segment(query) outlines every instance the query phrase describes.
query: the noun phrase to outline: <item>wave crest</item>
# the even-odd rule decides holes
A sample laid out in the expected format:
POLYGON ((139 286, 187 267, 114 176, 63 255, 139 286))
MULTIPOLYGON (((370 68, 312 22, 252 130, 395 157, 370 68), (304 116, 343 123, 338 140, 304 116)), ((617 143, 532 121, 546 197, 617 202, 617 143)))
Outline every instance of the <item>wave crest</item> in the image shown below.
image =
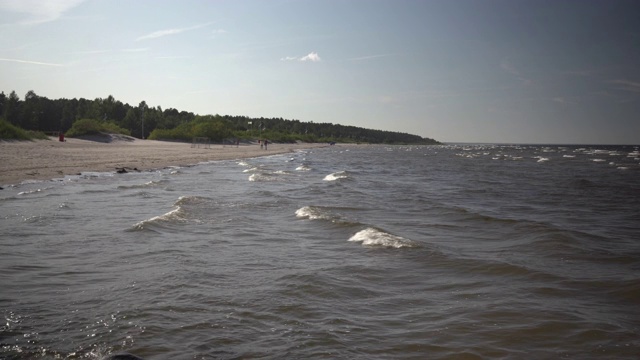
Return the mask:
POLYGON ((314 206, 306 206, 296 210, 295 215, 299 218, 306 218, 312 220, 319 220, 338 221, 339 217, 333 214, 325 208, 314 206))
POLYGON ((340 171, 338 172, 332 173, 324 177, 323 181, 334 181, 342 179, 346 179, 350 177, 346 171, 340 171))
POLYGON ((411 248, 419 247, 419 244, 411 240, 385 232, 381 230, 369 227, 354 234, 348 241, 359 242, 366 246, 376 246, 398 248, 408 247, 411 248))
POLYGON ((158 226, 163 227, 167 225, 171 225, 185 222, 184 212, 181 207, 177 207, 177 208, 162 215, 153 217, 149 219, 141 221, 133 225, 132 230, 153 230, 153 228, 158 226))

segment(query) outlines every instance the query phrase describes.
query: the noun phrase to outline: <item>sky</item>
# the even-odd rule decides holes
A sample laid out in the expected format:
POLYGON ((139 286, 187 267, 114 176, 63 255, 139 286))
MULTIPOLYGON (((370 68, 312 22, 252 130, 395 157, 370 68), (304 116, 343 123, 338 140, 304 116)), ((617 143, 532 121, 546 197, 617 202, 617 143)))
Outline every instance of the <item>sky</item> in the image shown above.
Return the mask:
POLYGON ((48 98, 105 98, 110 96, 135 106, 144 100, 151 107, 174 108, 199 114, 242 115, 253 117, 273 117, 405 132, 448 142, 574 144, 640 144, 640 0, 184 0, 0 0, 0 92, 15 91, 22 99, 29 90, 48 98))

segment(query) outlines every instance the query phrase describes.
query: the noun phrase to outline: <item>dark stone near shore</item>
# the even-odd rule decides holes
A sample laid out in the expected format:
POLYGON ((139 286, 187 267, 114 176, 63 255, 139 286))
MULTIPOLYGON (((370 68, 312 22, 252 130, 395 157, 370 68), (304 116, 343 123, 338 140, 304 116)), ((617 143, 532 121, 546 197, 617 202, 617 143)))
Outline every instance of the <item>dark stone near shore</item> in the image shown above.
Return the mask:
POLYGON ((121 168, 116 168, 116 173, 122 174, 127 173, 130 171, 134 171, 139 172, 141 171, 137 168, 131 168, 123 167, 121 168))

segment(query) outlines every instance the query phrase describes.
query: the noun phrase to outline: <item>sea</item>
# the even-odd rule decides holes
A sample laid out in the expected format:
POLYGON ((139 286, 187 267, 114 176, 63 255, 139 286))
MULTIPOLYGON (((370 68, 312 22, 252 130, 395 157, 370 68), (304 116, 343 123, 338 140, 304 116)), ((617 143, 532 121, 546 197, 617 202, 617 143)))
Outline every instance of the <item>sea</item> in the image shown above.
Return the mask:
POLYGON ((639 146, 445 144, 430 146, 338 145, 272 156, 212 162, 126 174, 88 173, 44 181, 4 185, 0 197, 0 359, 100 359, 125 352, 148 360, 171 359, 638 359, 640 355, 640 155, 639 146))

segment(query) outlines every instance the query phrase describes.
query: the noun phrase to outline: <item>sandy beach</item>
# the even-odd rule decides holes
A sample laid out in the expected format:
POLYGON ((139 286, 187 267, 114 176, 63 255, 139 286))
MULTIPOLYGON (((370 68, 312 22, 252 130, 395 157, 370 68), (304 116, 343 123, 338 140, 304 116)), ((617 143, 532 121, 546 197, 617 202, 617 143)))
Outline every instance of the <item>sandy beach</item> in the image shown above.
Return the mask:
POLYGON ((269 144, 267 150, 262 149, 258 143, 242 143, 238 146, 230 145, 211 144, 208 148, 203 146, 193 147, 190 143, 147 140, 119 137, 103 137, 89 139, 68 138, 64 143, 57 139, 28 141, 0 141, 0 186, 19 183, 26 180, 47 180, 87 172, 114 172, 122 168, 129 170, 136 169, 141 171, 162 168, 169 166, 186 166, 208 161, 247 158, 291 152, 296 150, 329 146, 325 144, 311 144, 307 143, 289 144, 269 144))

